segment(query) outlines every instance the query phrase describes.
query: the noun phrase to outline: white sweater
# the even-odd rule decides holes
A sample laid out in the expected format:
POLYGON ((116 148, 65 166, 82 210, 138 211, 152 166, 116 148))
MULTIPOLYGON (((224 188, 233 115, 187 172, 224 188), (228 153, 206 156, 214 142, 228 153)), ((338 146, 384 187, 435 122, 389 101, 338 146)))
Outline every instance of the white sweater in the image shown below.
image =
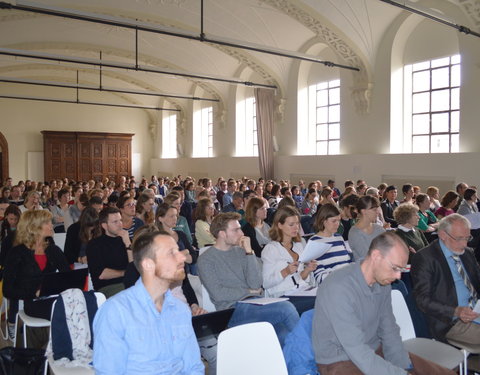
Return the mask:
MULTIPOLYGON (((303 264, 300 264, 296 273, 289 275, 284 278, 282 277, 281 270, 288 266, 288 264, 294 261, 293 259, 286 249, 277 241, 272 241, 265 246, 261 256, 263 263, 263 285, 266 297, 278 297, 283 295, 287 292, 314 282, 311 273, 305 281, 301 278, 300 273, 304 268, 303 264)), ((302 242, 294 242, 293 251, 300 255, 303 251, 305 244, 304 240, 302 238, 302 242)))

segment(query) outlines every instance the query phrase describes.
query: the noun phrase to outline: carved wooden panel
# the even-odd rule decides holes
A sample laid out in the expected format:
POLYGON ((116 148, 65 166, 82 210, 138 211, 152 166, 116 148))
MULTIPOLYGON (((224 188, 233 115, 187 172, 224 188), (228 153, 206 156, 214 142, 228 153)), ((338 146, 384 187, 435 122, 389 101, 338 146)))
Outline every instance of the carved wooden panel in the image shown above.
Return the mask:
POLYGON ((45 180, 57 179, 66 177, 78 181, 93 179, 98 181, 106 177, 117 181, 121 175, 131 175, 131 141, 133 134, 102 133, 84 132, 68 132, 42 131, 44 138, 44 168, 45 180))

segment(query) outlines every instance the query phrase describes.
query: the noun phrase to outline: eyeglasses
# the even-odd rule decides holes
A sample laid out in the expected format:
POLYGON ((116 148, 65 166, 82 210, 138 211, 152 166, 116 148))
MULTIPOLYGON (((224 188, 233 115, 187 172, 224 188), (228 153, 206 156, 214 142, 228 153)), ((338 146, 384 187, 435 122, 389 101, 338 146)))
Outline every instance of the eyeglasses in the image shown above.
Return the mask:
POLYGON ((130 204, 125 204, 126 207, 134 207, 137 205, 134 203, 128 203, 130 204))
POLYGON ((463 237, 454 237, 449 233, 446 230, 445 232, 446 234, 455 241, 459 242, 463 241, 470 242, 473 238, 473 236, 463 237))
POLYGON ((408 269, 404 267, 401 267, 393 265, 387 258, 384 258, 389 264, 394 272, 408 272, 408 269))

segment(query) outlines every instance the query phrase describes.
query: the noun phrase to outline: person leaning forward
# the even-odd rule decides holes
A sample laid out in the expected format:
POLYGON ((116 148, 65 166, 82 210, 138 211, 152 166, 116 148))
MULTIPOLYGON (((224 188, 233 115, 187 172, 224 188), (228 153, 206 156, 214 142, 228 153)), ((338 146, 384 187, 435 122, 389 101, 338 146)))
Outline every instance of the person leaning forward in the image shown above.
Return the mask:
POLYGON ((367 255, 361 263, 354 263, 332 273, 318 288, 312 330, 312 342, 318 370, 323 375, 349 375, 366 374, 370 375, 419 374, 455 374, 453 372, 407 352, 404 348, 399 329, 392 311, 390 284, 401 276, 401 272, 407 264, 408 250, 403 241, 394 233, 386 232, 378 236, 372 241, 367 255))

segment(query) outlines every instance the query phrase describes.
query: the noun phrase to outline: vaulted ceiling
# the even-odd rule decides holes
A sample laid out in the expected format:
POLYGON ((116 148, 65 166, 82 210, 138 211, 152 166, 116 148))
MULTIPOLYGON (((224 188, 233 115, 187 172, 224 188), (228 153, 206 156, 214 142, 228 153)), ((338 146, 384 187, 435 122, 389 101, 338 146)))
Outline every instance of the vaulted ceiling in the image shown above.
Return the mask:
MULTIPOLYGON (((16 10, 0 9, 0 48, 32 51, 100 60, 124 63, 134 66, 138 47, 138 65, 242 80, 278 86, 279 97, 284 97, 294 59, 171 36, 139 31, 137 44, 134 30, 126 28, 16 10)), ((402 10, 377 0, 204 0, 203 29, 206 36, 228 37, 246 43, 253 43, 274 48, 304 53, 313 42, 324 43, 336 54, 335 63, 359 68, 359 72, 352 72, 354 84, 359 87, 366 86, 372 81, 375 59, 382 37, 402 10)), ((201 0, 36 0, 37 4, 124 18, 129 21, 136 20, 157 26, 170 27, 199 34, 201 30, 201 0)), ((104 67, 101 73, 103 86, 134 90, 149 90, 161 93, 198 96, 219 99, 221 108, 227 100, 232 85, 215 81, 104 67)), ((100 85, 100 68, 93 66, 0 55, 0 77, 42 80, 75 84, 100 85)), ((122 93, 109 96, 109 102, 116 98, 119 102, 156 106, 161 105, 183 109, 189 105, 189 100, 172 98, 166 103, 156 97, 122 93)), ((480 29, 480 0, 434 0, 458 6, 470 19, 469 27, 480 29)), ((63 89, 67 98, 76 99, 76 94, 74 89, 63 89)), ((88 95, 81 91, 80 98, 88 95)))

